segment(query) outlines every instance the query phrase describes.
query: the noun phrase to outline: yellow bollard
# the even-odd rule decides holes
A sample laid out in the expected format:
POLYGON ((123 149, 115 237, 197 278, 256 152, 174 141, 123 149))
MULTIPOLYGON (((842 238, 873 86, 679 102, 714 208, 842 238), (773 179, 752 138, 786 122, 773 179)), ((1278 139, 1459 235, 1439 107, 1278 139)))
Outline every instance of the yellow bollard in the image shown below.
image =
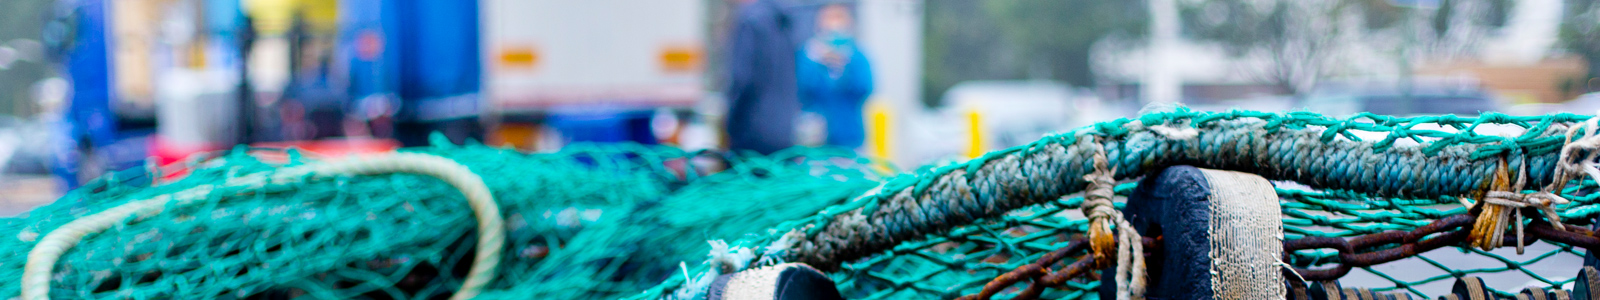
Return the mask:
POLYGON ((889 127, 891 118, 888 106, 883 104, 882 101, 872 101, 868 107, 867 111, 869 121, 868 136, 870 143, 869 153, 875 157, 880 159, 887 160, 891 158, 889 143, 890 132, 889 127))
POLYGON ((977 158, 985 153, 985 149, 983 141, 983 134, 982 117, 980 111, 975 108, 968 108, 968 114, 970 139, 967 157, 971 159, 977 158))

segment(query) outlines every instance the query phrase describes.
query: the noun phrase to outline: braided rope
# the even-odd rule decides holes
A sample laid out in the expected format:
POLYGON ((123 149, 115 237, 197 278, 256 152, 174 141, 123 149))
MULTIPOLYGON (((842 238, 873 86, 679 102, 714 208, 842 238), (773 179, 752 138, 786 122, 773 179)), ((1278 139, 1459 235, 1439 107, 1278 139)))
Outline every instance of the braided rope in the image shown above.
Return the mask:
MULTIPOLYGON (((398 173, 410 173, 436 177, 460 190, 478 219, 478 239, 476 256, 462 286, 450 299, 470 299, 480 293, 494 277, 505 240, 504 220, 488 188, 480 177, 465 167, 449 159, 432 155, 416 153, 394 153, 372 158, 354 158, 346 160, 291 168, 269 175, 254 175, 237 179, 225 184, 234 187, 261 187, 271 184, 304 179, 309 176, 324 177, 343 175, 368 175, 398 173)), ((50 281, 56 261, 87 235, 103 231, 134 216, 148 216, 158 214, 167 207, 185 206, 207 199, 211 191, 220 189, 208 186, 201 186, 148 199, 133 201, 65 224, 45 235, 29 253, 21 283, 23 300, 49 300, 50 281)))

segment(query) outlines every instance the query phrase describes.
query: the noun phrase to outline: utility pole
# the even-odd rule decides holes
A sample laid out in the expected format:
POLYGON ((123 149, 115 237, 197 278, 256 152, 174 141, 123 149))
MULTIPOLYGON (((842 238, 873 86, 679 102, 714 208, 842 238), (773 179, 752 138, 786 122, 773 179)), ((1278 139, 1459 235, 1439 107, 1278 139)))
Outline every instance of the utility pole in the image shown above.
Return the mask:
POLYGON ((1149 0, 1149 6, 1151 18, 1150 45, 1147 51, 1147 62, 1141 90, 1141 97, 1145 104, 1156 103, 1175 103, 1182 100, 1182 83, 1178 73, 1174 69, 1171 51, 1178 44, 1179 23, 1175 0, 1149 0))

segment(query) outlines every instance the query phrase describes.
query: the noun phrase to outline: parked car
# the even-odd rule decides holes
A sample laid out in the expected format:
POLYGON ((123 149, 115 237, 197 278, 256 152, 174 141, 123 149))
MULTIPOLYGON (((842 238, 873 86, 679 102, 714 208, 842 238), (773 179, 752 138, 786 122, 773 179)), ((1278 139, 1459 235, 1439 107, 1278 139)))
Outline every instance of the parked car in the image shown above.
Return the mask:
POLYGON ((1492 94, 1468 80, 1416 79, 1408 92, 1397 81, 1387 80, 1338 81, 1320 85, 1302 102, 1310 110, 1331 116, 1346 116, 1361 112, 1368 112, 1384 115, 1437 115, 1441 114, 1476 115, 1485 112, 1502 110, 1500 101, 1492 94))
POLYGON ((1600 92, 1594 92, 1581 95, 1574 99, 1550 108, 1552 110, 1545 113, 1567 112, 1588 115, 1593 115, 1600 111, 1600 92))

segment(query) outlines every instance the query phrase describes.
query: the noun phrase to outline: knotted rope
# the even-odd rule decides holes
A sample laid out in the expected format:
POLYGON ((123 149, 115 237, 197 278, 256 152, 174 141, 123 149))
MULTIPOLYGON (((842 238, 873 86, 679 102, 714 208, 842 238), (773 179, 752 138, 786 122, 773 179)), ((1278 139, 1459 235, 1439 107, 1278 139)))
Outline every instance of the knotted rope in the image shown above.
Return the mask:
POLYGON ((1083 177, 1088 183, 1084 198, 1085 202, 1081 209, 1090 220, 1088 235, 1091 249, 1102 269, 1110 260, 1103 259, 1114 256, 1112 247, 1115 245, 1117 300, 1144 299, 1146 281, 1142 242, 1142 237, 1114 206, 1112 200, 1115 194, 1114 169, 1110 167, 1103 146, 1097 143, 1091 143, 1094 171, 1083 177), (1112 224, 1116 231, 1113 237, 1112 224))
POLYGON ((1570 180, 1581 178, 1582 174, 1586 174, 1595 179, 1600 179, 1600 131, 1600 117, 1592 117, 1577 126, 1570 127, 1565 134, 1565 143, 1560 152, 1554 180, 1551 185, 1558 188, 1564 187, 1565 183, 1570 180), (1586 136, 1577 140, 1573 139, 1581 128, 1585 131, 1586 136))
POLYGON ((1531 193, 1522 193, 1527 179, 1527 158, 1519 162, 1517 178, 1515 184, 1509 184, 1507 162, 1501 160, 1491 189, 1485 193, 1480 205, 1484 205, 1469 237, 1472 245, 1487 251, 1502 245, 1505 225, 1509 216, 1516 217, 1513 225, 1517 240, 1517 254, 1524 253, 1523 239, 1524 235, 1522 208, 1532 207, 1541 211, 1554 228, 1561 230, 1566 229, 1553 205, 1570 203, 1558 194, 1568 181, 1579 179, 1585 174, 1600 181, 1600 146, 1600 136, 1596 130, 1600 128, 1600 117, 1593 117, 1575 126, 1568 128, 1565 135, 1565 143, 1559 153, 1559 158, 1554 170, 1553 180, 1540 191, 1531 193), (1580 130, 1584 131, 1586 136, 1575 139, 1580 130))
POLYGON ((1570 203, 1569 201, 1552 192, 1557 183, 1553 183, 1543 191, 1530 193, 1522 193, 1527 175, 1525 163, 1518 168, 1517 181, 1513 184, 1509 184, 1507 165, 1503 160, 1493 182, 1493 188, 1487 192, 1481 202, 1484 206, 1476 223, 1469 235, 1473 245, 1485 250, 1491 250, 1500 246, 1503 241, 1504 227, 1509 216, 1515 216, 1513 224, 1517 239, 1517 253, 1521 255, 1524 251, 1523 237, 1524 237, 1522 208, 1532 207, 1541 211, 1556 229, 1564 228, 1553 205, 1570 203))

